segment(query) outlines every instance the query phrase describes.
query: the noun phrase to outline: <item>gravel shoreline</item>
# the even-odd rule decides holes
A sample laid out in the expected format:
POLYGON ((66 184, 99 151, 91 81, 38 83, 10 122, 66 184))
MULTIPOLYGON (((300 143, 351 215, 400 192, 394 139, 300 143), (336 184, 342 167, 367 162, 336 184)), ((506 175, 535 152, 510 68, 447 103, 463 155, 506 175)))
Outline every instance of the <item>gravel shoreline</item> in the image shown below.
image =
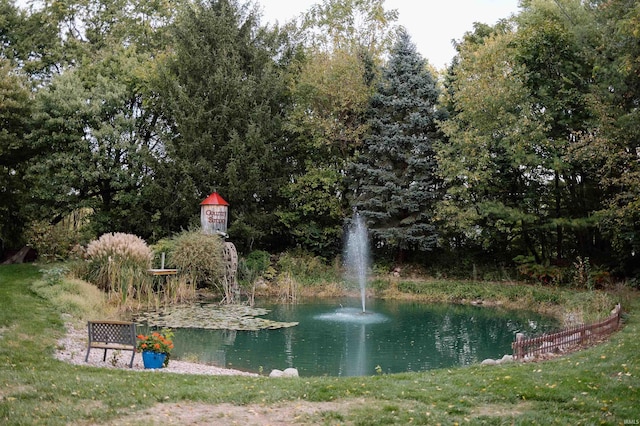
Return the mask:
POLYGON ((66 333, 64 337, 58 340, 55 355, 56 359, 75 365, 89 365, 98 367, 134 370, 151 372, 214 375, 227 375, 258 376, 258 374, 208 365, 176 360, 171 360, 166 368, 156 369, 144 369, 141 354, 136 353, 134 358, 133 367, 129 369, 129 363, 131 356, 131 351, 121 351, 107 350, 106 361, 103 361, 104 351, 100 349, 91 349, 87 363, 85 359, 88 339, 86 329, 77 329, 70 323, 65 323, 66 333))

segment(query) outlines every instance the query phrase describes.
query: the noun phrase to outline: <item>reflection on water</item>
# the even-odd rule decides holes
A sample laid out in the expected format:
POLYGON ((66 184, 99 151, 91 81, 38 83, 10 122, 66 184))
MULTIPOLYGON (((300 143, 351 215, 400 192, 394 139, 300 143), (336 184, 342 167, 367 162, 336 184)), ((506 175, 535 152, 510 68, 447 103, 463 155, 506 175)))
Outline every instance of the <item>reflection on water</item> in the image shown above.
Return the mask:
POLYGON ((386 301, 369 301, 368 314, 362 314, 357 300, 323 301, 294 305, 279 305, 263 306, 271 310, 270 319, 281 321, 299 321, 298 326, 285 329, 239 332, 193 329, 176 329, 174 338, 176 359, 196 359, 200 362, 257 372, 261 369, 266 373, 274 369, 297 368, 302 376, 354 376, 375 374, 377 365, 386 373, 418 371, 477 363, 487 358, 498 358, 511 352, 511 343, 516 332, 543 331, 557 327, 555 321, 534 313, 507 311, 480 307, 452 305, 428 305, 410 302, 386 301))

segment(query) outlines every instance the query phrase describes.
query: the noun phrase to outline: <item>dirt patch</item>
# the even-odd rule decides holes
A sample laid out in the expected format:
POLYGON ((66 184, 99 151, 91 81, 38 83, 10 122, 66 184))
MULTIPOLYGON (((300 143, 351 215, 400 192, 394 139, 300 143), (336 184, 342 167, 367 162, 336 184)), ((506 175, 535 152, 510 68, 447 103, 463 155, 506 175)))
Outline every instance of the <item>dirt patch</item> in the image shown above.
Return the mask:
POLYGON ((471 411, 471 417, 504 417, 517 416, 533 409, 533 404, 530 402, 522 402, 517 404, 490 404, 477 407, 471 411))
POLYGON ((351 409, 365 406, 365 400, 348 400, 337 402, 318 402, 298 401, 271 405, 257 404, 242 406, 225 403, 221 404, 169 403, 158 404, 151 408, 136 412, 104 424, 112 426, 141 425, 223 425, 262 426, 272 425, 312 425, 325 422, 348 425, 339 413, 343 413, 351 409))
POLYGON ((15 399, 19 396, 23 394, 27 394, 35 391, 34 387, 23 385, 11 385, 7 383, 5 388, 0 387, 0 401, 7 400, 15 399))

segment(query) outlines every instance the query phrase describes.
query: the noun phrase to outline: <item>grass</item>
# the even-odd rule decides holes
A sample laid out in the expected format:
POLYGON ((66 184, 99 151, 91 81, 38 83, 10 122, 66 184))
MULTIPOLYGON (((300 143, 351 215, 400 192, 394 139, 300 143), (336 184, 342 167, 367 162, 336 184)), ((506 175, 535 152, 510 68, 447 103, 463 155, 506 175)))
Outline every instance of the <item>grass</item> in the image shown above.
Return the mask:
POLYGON ((629 290, 621 288, 611 292, 578 290, 562 287, 556 287, 516 283, 486 282, 454 280, 429 280, 377 279, 372 284, 378 297, 403 297, 431 303, 458 303, 481 302, 490 305, 495 305, 510 309, 520 309, 524 308, 557 316, 561 321, 565 314, 571 313, 583 322, 588 323, 601 319, 607 316, 614 305, 621 300, 626 300, 629 296, 629 290))
POLYGON ((69 365, 51 358, 58 338, 63 332, 63 325, 58 307, 32 290, 41 273, 33 265, 0 266, 0 423, 9 425, 102 423, 126 416, 133 424, 143 409, 189 403, 248 405, 294 404, 301 402, 333 402, 332 408, 308 416, 305 421, 315 424, 352 424, 356 425, 409 424, 622 424, 640 421, 640 317, 640 301, 636 294, 628 298, 623 305, 628 312, 623 329, 601 345, 544 363, 514 364, 487 367, 475 366, 446 370, 352 378, 319 378, 282 379, 164 374, 69 365))

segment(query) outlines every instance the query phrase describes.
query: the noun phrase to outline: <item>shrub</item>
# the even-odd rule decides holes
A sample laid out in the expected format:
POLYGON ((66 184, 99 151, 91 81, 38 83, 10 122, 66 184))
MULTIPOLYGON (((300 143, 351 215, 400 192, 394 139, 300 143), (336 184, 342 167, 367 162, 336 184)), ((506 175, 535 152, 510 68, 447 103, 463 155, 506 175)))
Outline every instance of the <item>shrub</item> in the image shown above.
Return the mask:
POLYGON ((67 219, 55 225, 52 225, 45 221, 35 221, 30 223, 25 234, 27 240, 27 244, 36 251, 40 260, 44 262, 51 262, 67 260, 73 256, 74 252, 80 244, 85 244, 89 239, 84 231, 77 227, 70 226, 67 219))
POLYGON ((153 261, 153 266, 159 268, 161 265, 162 254, 165 253, 165 262, 164 264, 165 268, 172 268, 176 266, 172 260, 171 256, 175 249, 175 240, 170 238, 163 238, 151 246, 151 248, 154 254, 153 261))
POLYGON ((239 269, 240 279, 250 284, 260 277, 267 279, 274 278, 265 275, 270 268, 271 262, 269 253, 261 250, 257 250, 252 252, 240 261, 239 269))
POLYGON ((547 285, 558 285, 565 284, 571 281, 572 277, 571 275, 572 271, 570 268, 549 264, 541 264, 535 263, 531 257, 518 256, 514 260, 518 266, 518 272, 532 281, 547 285))
POLYGON ((581 258, 579 255, 573 265, 575 269, 574 272, 574 285, 580 288, 585 288, 589 290, 593 290, 594 286, 594 281, 592 275, 591 269, 591 265, 588 257, 581 258))
POLYGON ((181 275, 185 275, 191 283, 197 286, 220 289, 220 285, 225 273, 225 265, 223 255, 224 242, 221 237, 217 236, 203 234, 199 231, 185 231, 174 237, 174 245, 173 249, 170 253, 171 265, 179 269, 181 275))
POLYGON ((90 242, 87 248, 87 256, 92 260, 98 260, 107 259, 129 261, 139 264, 143 264, 147 269, 150 265, 150 261, 152 256, 151 250, 143 239, 132 234, 120 233, 108 233, 103 235, 98 239, 90 242))
POLYGON ((298 252, 292 253, 286 252, 280 255, 277 263, 280 274, 284 276, 292 277, 301 284, 310 285, 329 282, 342 281, 342 272, 338 263, 330 265, 326 264, 320 257, 303 252, 298 252))
POLYGON ((152 293, 152 281, 147 271, 151 265, 152 253, 145 241, 135 235, 122 233, 108 233, 89 243, 87 250, 88 264, 86 272, 86 279, 111 295, 119 295, 123 303, 130 298, 141 298, 152 293))

